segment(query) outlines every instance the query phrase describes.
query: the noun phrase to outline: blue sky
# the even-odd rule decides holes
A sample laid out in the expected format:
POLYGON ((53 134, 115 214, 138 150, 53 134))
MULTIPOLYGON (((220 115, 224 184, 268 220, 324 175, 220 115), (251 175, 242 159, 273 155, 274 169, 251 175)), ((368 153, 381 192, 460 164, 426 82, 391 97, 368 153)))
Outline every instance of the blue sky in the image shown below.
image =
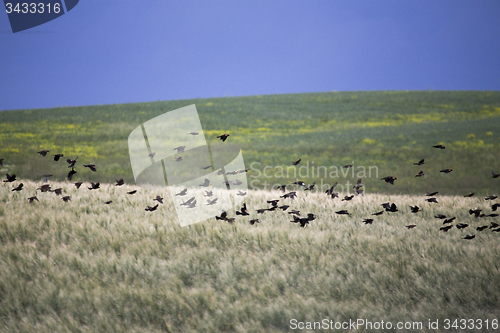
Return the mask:
POLYGON ((0 14, 0 110, 105 104, 196 98, 332 91, 385 90, 500 90, 500 1, 315 1, 249 1, 229 0, 225 1, 109 0, 82 0, 73 10, 57 19, 26 31, 13 34, 6 14, 0 14))

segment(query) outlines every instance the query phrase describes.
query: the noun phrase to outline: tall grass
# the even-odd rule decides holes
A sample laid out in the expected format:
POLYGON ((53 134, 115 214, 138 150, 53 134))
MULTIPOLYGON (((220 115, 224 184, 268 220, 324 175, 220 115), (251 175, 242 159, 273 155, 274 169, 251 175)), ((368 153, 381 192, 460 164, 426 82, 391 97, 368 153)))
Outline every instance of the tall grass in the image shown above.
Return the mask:
POLYGON ((478 233, 474 228, 499 220, 493 217, 475 218, 468 214, 468 208, 479 208, 490 214, 492 204, 480 197, 438 196, 439 204, 426 203, 423 196, 368 194, 348 202, 328 199, 323 193, 299 192, 296 200, 281 200, 303 214, 314 213, 317 217, 305 230, 290 222, 290 214, 280 211, 257 214, 254 210, 269 206, 264 200, 279 199, 280 191, 249 191, 245 201, 252 216, 237 218, 233 225, 213 219, 184 228, 179 226, 172 203, 165 189, 139 189, 135 195, 125 195, 133 186, 116 187, 104 184, 101 189, 89 191, 84 185, 79 189, 68 183, 52 183, 52 188, 60 188, 73 199, 66 204, 53 193, 38 193, 39 202, 29 204, 27 198, 35 193, 39 183, 22 180, 26 187, 20 192, 11 192, 12 185, 4 183, 0 188, 0 326, 2 332, 291 332, 290 320, 306 321, 364 319, 375 321, 431 321, 457 318, 497 320, 500 308, 500 261, 499 234, 486 230, 478 233), (454 228, 446 233, 439 231, 443 221, 433 217, 438 213, 457 217, 455 222, 468 223, 469 227, 461 230, 454 228), (399 212, 373 217, 372 213, 382 210, 380 204, 388 201, 397 203, 399 212), (143 211, 156 195, 166 196, 165 203, 155 212, 143 211), (409 205, 420 205, 421 212, 410 214, 409 205), (335 211, 347 209, 352 216, 335 215, 335 211), (362 223, 362 218, 376 219, 371 226, 362 223), (251 226, 247 221, 258 217, 261 223, 251 226), (475 234, 476 238, 470 241, 461 239, 467 234, 475 234), (413 230, 404 227, 410 224, 417 224, 413 230))

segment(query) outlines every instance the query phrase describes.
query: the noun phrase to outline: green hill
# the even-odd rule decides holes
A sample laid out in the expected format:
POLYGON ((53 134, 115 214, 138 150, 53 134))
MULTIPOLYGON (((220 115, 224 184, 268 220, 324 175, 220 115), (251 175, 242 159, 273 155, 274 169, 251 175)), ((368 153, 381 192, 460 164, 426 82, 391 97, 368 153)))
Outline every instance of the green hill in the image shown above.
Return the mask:
POLYGON ((76 180, 110 182, 123 177, 127 183, 134 183, 128 154, 127 139, 131 131, 142 123, 158 115, 187 105, 196 104, 207 140, 213 143, 221 133, 230 133, 229 140, 242 148, 246 166, 252 169, 248 174, 249 186, 256 188, 269 188, 273 184, 284 184, 297 178, 309 183, 316 181, 323 189, 337 181, 346 191, 359 176, 363 177, 367 193, 423 193, 427 191, 438 191, 443 194, 465 194, 472 191, 481 194, 497 194, 499 183, 491 179, 491 171, 500 172, 498 153, 500 146, 500 92, 486 91, 387 91, 383 92, 335 92, 220 98, 46 109, 6 111, 0 112, 0 157, 5 159, 2 173, 14 173, 20 178, 39 180, 43 174, 50 173, 60 180, 64 179, 68 171, 64 161, 56 163, 48 156, 44 158, 35 153, 43 148, 72 158, 79 156, 76 180), (394 176, 398 178, 394 187, 378 179, 387 176, 394 176), (94 173, 81 167, 81 163, 91 163, 97 166, 99 172, 94 173), (445 151, 431 147, 440 143, 447 145, 445 151), (291 168, 291 161, 302 158, 297 168, 291 168), (424 158, 426 163, 420 167, 412 164, 424 158), (449 175, 438 171, 447 168, 454 170, 449 175), (414 177, 421 169, 426 175, 420 178, 414 177), (341 168, 347 164, 354 164, 352 169, 341 168))

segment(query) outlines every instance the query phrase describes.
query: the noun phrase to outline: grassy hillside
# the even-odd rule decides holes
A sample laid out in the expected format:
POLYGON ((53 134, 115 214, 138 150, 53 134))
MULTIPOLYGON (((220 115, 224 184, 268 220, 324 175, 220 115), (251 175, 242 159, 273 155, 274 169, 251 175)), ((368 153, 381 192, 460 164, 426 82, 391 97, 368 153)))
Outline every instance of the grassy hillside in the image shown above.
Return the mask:
POLYGON ((0 172, 16 173, 20 178, 41 179, 42 174, 51 173, 63 181, 67 172, 64 161, 58 163, 35 154, 42 149, 49 149, 53 154, 62 153, 73 158, 79 156, 76 180, 111 181, 120 177, 133 184, 133 178, 128 155, 127 138, 131 131, 142 123, 158 115, 191 104, 196 104, 207 140, 213 143, 220 134, 229 132, 231 141, 241 146, 247 167, 254 169, 248 175, 252 186, 263 189, 265 184, 283 184, 294 180, 293 168, 284 173, 294 160, 301 158, 302 173, 296 176, 308 183, 331 184, 337 181, 347 189, 346 181, 352 183, 359 176, 365 177, 366 193, 417 194, 436 190, 443 194, 464 194, 470 192, 485 194, 498 193, 498 184, 491 181, 491 171, 500 172, 498 153, 500 146, 500 92, 476 91, 433 91, 389 92, 340 92, 220 98, 161 102, 0 112, 0 158, 5 158, 5 166, 0 172), (99 172, 93 173, 80 167, 82 162, 96 164, 99 172), (393 187, 378 179, 387 176, 396 176, 398 180, 393 187), (346 175, 342 174, 342 165, 355 165, 346 175), (437 150, 431 147, 439 143, 446 144, 446 150, 437 150), (427 163, 419 167, 412 164, 423 158, 427 163), (447 175, 438 172, 446 167, 454 170, 447 175), (426 174, 422 179, 414 177, 421 169, 426 174))
POLYGON ((0 185, 0 326, 3 332, 291 332, 290 320, 295 319, 299 322, 329 320, 340 322, 362 318, 374 322, 422 322, 426 331, 442 332, 445 319, 483 319, 482 331, 494 331, 490 325, 500 312, 500 234, 487 229, 478 233, 475 227, 489 224, 499 218, 475 218, 468 214, 468 209, 475 207, 491 212, 490 203, 482 198, 438 196, 439 204, 426 203, 423 196, 399 195, 368 195, 345 202, 329 199, 324 195, 300 191, 297 199, 284 201, 304 213, 312 212, 318 217, 305 229, 289 222, 290 214, 280 211, 257 214, 254 209, 267 207, 265 200, 275 199, 282 193, 267 191, 250 191, 246 200, 251 216, 237 218, 233 225, 213 219, 184 228, 179 227, 171 201, 164 189, 141 189, 133 196, 124 194, 133 188, 103 185, 101 189, 92 191, 64 183, 53 183, 52 188, 63 187, 63 195, 71 195, 72 201, 66 203, 53 193, 38 193, 39 202, 29 204, 26 198, 34 193, 40 182, 23 181, 25 188, 20 192, 11 192, 11 184, 0 185), (363 224, 362 219, 381 209, 380 204, 387 201, 395 202, 401 211, 376 217, 372 225, 363 224), (446 233, 439 231, 443 221, 433 217, 437 213, 457 217, 453 224, 468 223, 470 227, 460 230, 454 227, 446 233), (157 194, 168 196, 165 203, 152 213, 143 210, 157 194), (427 330, 428 319, 441 323, 438 330, 427 330), (409 205, 420 205, 422 212, 410 214, 409 205), (340 209, 347 209, 353 216, 334 215, 340 209), (261 223, 251 226, 247 221, 258 217, 261 223), (475 240, 462 240, 466 234, 476 234, 475 240), (404 227, 410 224, 417 224, 413 230, 404 227), (486 318, 490 326, 485 330, 486 318), (103 203, 112 199, 110 206, 103 203))

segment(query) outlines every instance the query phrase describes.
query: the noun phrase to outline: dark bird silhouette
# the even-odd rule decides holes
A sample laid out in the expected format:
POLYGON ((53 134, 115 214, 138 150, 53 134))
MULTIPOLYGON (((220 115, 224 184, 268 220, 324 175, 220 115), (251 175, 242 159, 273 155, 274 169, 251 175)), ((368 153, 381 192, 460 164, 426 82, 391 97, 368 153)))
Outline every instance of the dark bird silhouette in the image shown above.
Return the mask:
POLYGON ((497 199, 497 196, 493 195, 494 196, 489 196, 484 199, 486 200, 492 200, 497 199))
POLYGON ((210 180, 206 178, 204 179, 204 183, 198 186, 206 187, 210 186, 210 180))
POLYGON ((344 165, 344 168, 349 168, 354 166, 350 164, 349 164, 348 165, 344 165))
POLYGON ((78 157, 73 160, 74 159, 68 159, 66 160, 69 165, 68 168, 73 168, 75 166, 76 162, 76 161, 78 157))
POLYGON ((290 191, 292 192, 287 193, 282 196, 279 197, 281 198, 285 198, 283 199, 289 198, 293 200, 296 196, 297 198, 296 192, 294 191, 290 191))
POLYGON ((69 171, 67 177, 68 181, 72 181, 72 179, 73 175, 77 173, 74 169, 73 169, 69 171))
POLYGON ((362 179, 360 178, 358 178, 357 182, 353 187, 355 195, 360 195, 364 196, 364 190, 361 188, 365 185, 362 184, 362 179))
POLYGON ((247 211, 246 203, 243 203, 243 205, 241 209, 239 210, 241 211, 236 211, 236 215, 241 215, 245 216, 250 215, 247 211))
POLYGON ((418 171, 420 172, 416 175, 414 176, 416 177, 420 177, 424 176, 424 175, 423 171, 418 171))
POLYGON ((470 197, 474 196, 475 193, 471 193, 469 194, 463 196, 465 197, 470 197))
POLYGON ((84 165, 82 166, 87 167, 94 172, 96 172, 96 168, 95 165, 90 165, 90 164, 88 165, 84 165))
POLYGON ((218 138, 222 141, 224 142, 230 135, 228 134, 224 134, 220 136, 217 136, 217 138, 218 138))
POLYGON ((194 201, 186 205, 188 209, 189 208, 190 209, 196 207, 196 205, 197 201, 195 199, 194 201))
POLYGON ((416 227, 416 225, 408 225, 404 227, 407 227, 405 228, 412 229, 416 227))
POLYGON ((233 185, 237 186, 242 184, 243 183, 239 180, 237 179, 233 181, 232 184, 233 185))
POLYGON ((280 201, 277 199, 275 200, 271 200, 266 202, 269 203, 273 206, 276 207, 277 207, 277 203, 280 201))
POLYGON ((383 211, 379 211, 381 212, 374 213, 371 215, 378 216, 379 216, 383 214, 385 212, 383 211))
POLYGON ((44 177, 44 182, 47 183, 49 182, 49 178, 53 176, 52 174, 45 174, 41 176, 44 177))
POLYGON ((185 206, 189 205, 195 201, 195 197, 191 197, 190 199, 180 204, 181 206, 183 205, 187 205, 185 206))
POLYGON ((51 191, 50 185, 46 184, 45 184, 40 187, 36 189, 39 190, 43 193, 46 192, 51 191))
POLYGON ((280 206, 277 208, 282 209, 282 211, 285 211, 291 206, 287 205, 284 205, 280 206))
POLYGON ((445 146, 440 144, 438 145, 433 146, 434 148, 441 149, 445 149, 445 146))
POLYGON ((490 231, 495 232, 500 232, 500 228, 496 229, 493 229, 490 231))
POLYGON ((235 175, 239 172, 235 170, 236 171, 232 171, 225 173, 228 175, 235 175))
POLYGON ((328 195, 332 195, 334 193, 335 189, 338 184, 338 182, 334 183, 336 184, 333 184, 331 188, 324 192, 328 195))
POLYGON ((354 197, 354 195, 350 195, 352 196, 343 196, 345 197, 341 200, 344 201, 349 201, 353 199, 354 197))
POLYGON ((262 214, 269 209, 265 208, 263 209, 258 209, 256 210, 258 214, 262 214))
POLYGON ((292 214, 300 216, 300 211, 296 210, 290 210, 292 211, 288 212, 288 214, 292 214))
POLYGON ((154 211, 158 208, 158 204, 156 204, 156 205, 152 207, 148 205, 146 209, 144 210, 146 211, 150 211, 150 212, 154 211))
POLYGON ((61 199, 65 202, 71 201, 71 197, 69 196, 63 196, 61 199))
POLYGON ((110 201, 103 202, 108 205, 112 203, 114 201, 110 200, 110 201))
POLYGON ((446 219, 447 217, 445 215, 441 214, 438 214, 434 216, 435 218, 442 219, 446 219))
POLYGON ((87 188, 90 190, 95 190, 100 188, 100 184, 99 182, 95 183, 91 182, 91 187, 87 188))
POLYGON ((115 178, 116 183, 115 186, 120 186, 124 185, 124 180, 122 179, 116 180, 115 178))
POLYGON ((248 193, 247 192, 243 192, 239 190, 236 194, 236 195, 240 196, 244 196, 248 193))
POLYGON ((40 151, 37 153, 44 157, 46 156, 49 151, 50 150, 43 150, 41 151, 40 151))
POLYGON ((292 165, 297 165, 301 162, 301 158, 296 161, 292 161, 292 165))
POLYGON ((308 191, 312 191, 316 184, 314 181, 311 185, 307 186, 306 186, 304 190, 306 191, 310 190, 308 191))
POLYGON ((394 181, 398 179, 397 178, 392 176, 388 176, 388 177, 381 178, 381 180, 383 180, 387 183, 389 183, 393 185, 394 185, 394 181))
POLYGON ((451 218, 445 219, 443 223, 443 225, 445 224, 452 223, 456 218, 457 217, 453 217, 451 218))
POLYGON ((209 199, 207 199, 207 205, 213 205, 217 202, 218 198, 215 198, 211 200, 209 199))
POLYGON ((496 217, 500 215, 498 214, 490 214, 485 216, 489 217, 496 217))
POLYGON ((134 191, 127 192, 127 194, 132 195, 136 193, 138 191, 136 190, 132 190, 134 191))
POLYGON ((213 191, 204 191, 207 193, 203 196, 207 197, 209 197, 213 196, 213 191))
POLYGON ((426 196, 433 196, 439 193, 440 192, 426 192, 426 196))
POLYGON ((420 211, 420 208, 417 206, 410 206, 411 210, 412 213, 416 213, 420 211))
POLYGON ((496 203, 491 206, 491 207, 493 211, 496 211, 499 207, 500 209, 500 204, 498 203, 496 203))
POLYGON ((428 202, 431 203, 438 203, 437 199, 435 198, 430 198, 425 200, 428 202))
POLYGON ((500 174, 496 174, 496 173, 492 171, 492 178, 496 178, 500 177, 500 174))
POLYGON ((177 153, 181 153, 185 151, 185 146, 180 146, 173 149, 178 151, 177 152, 177 153))
POLYGON ((151 158, 153 158, 155 156, 156 152, 151 152, 148 156, 151 158))
POLYGON ((79 187, 84 183, 82 182, 78 182, 74 183, 74 184, 77 189, 81 188, 79 187))
POLYGON ((475 238, 475 235, 467 235, 461 239, 470 240, 475 238))
POLYGON ((163 204, 163 198, 158 195, 157 194, 156 198, 153 199, 153 201, 156 201, 160 203, 161 204, 163 204))
POLYGON ((465 228, 469 226, 468 224, 460 223, 456 225, 457 229, 461 229, 465 228))
POLYGON ((250 225, 254 225, 256 223, 260 223, 259 219, 253 219, 249 221, 250 225))
POLYGON ((365 219, 362 221, 366 224, 372 224, 374 220, 372 219, 365 219))
POLYGON ((196 132, 191 132, 187 134, 193 135, 197 135, 200 133, 196 132))
POLYGON ((286 186, 289 184, 284 184, 286 185, 282 185, 278 186, 278 187, 277 189, 284 193, 286 190, 286 186))
POLYGON ((389 204, 391 203, 384 203, 380 205, 385 208, 385 211, 390 212, 396 212, 398 211, 397 207, 395 203, 389 204))
POLYGON ((16 187, 11 190, 13 191, 21 191, 23 188, 23 183, 21 183, 16 187))
POLYGON ((343 215, 350 215, 347 210, 342 210, 335 212, 336 214, 343 215))
POLYGON ((59 189, 55 189, 50 192, 54 192, 58 197, 58 195, 62 195, 62 188, 57 188, 59 189))
POLYGON ((6 174, 6 176, 7 180, 2 181, 4 182, 12 182, 16 181, 16 175, 12 175, 6 174))
POLYGON ((476 230, 480 232, 488 228, 487 224, 486 226, 481 226, 476 228, 476 230))
POLYGON ((481 209, 477 209, 473 210, 474 209, 469 209, 469 213, 470 215, 474 214, 476 216, 474 217, 479 217, 480 214, 482 210, 481 209))
POLYGON ((187 194, 187 188, 184 189, 180 192, 174 195, 177 196, 183 196, 187 194))
POLYGON ((293 184, 301 186, 306 186, 304 182, 302 181, 297 181, 290 184, 291 185, 295 185, 293 184))
POLYGON ((54 161, 59 161, 60 158, 65 156, 62 154, 57 154, 52 156, 54 156, 54 161))
POLYGON ((211 168, 211 165, 207 166, 201 168, 205 170, 211 168))
POLYGON ((216 220, 227 220, 227 212, 225 211, 223 211, 220 216, 215 216, 216 220))
POLYGON ((32 204, 35 199, 38 203, 39 202, 38 198, 35 196, 30 197, 28 199, 30 204, 32 204))
POLYGON ((419 166, 425 164, 424 161, 424 159, 422 159, 418 162, 413 164, 419 166))
POLYGON ((5 166, 3 164, 4 159, 2 158, 0 158, 0 167, 1 167, 5 166))
POLYGON ((452 169, 447 169, 449 168, 441 170, 440 171, 440 172, 447 173, 453 172, 452 171, 452 169))
POLYGON ((271 207, 266 210, 268 211, 275 211, 277 208, 277 206, 273 206, 275 205, 271 206, 271 207))
POLYGON ((495 222, 491 222, 490 225, 489 229, 490 227, 490 229, 495 228, 499 226, 499 224, 495 222))
POLYGON ((439 229, 445 232, 449 232, 447 231, 449 230, 454 227, 453 226, 453 225, 448 226, 442 227, 439 229))

